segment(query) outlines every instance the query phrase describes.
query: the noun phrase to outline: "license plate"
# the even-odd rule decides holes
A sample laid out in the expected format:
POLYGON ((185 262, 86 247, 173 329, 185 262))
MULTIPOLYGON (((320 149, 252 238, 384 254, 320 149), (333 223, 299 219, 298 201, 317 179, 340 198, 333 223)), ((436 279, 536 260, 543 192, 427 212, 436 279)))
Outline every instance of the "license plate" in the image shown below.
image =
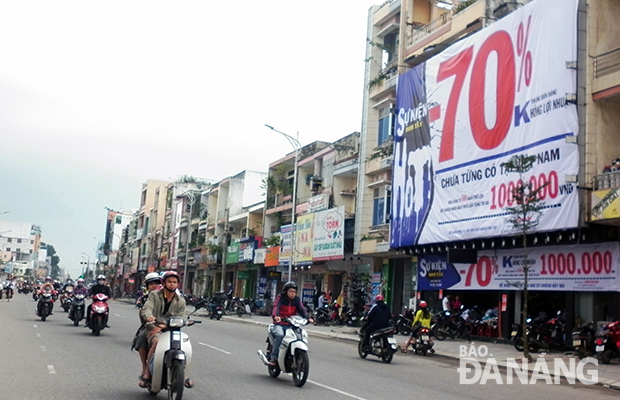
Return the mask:
POLYGON ((422 335, 421 338, 421 340, 425 341, 429 341, 429 336, 427 335, 422 335))
POLYGON ((597 345, 596 348, 596 352, 603 352, 604 350, 604 345, 597 345))
POLYGON ((512 331, 511 333, 511 337, 512 337, 516 336, 518 332, 516 331, 512 331))
POLYGON ((396 340, 392 337, 388 337, 388 343, 392 344, 396 344, 396 340))
POLYGON ((574 347, 578 347, 581 346, 581 341, 579 340, 573 340, 573 345, 574 347))

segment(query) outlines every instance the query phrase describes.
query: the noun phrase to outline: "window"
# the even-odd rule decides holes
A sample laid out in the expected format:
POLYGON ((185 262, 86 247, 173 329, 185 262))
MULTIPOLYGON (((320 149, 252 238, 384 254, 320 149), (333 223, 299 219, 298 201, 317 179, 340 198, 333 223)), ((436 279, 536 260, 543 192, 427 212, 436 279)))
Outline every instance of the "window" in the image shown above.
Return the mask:
POLYGON ((17 239, 17 243, 20 244, 18 243, 22 243, 22 239, 17 239))
POLYGON ((7 238, 7 243, 11 243, 12 242, 12 238, 7 238))
POLYGON ((378 145, 382 144, 388 140, 390 135, 392 135, 391 112, 391 106, 387 106, 379 110, 378 131, 378 145))
POLYGON ((380 225, 384 224, 389 223, 389 219, 391 204, 391 186, 386 186, 384 187, 374 189, 373 194, 373 220, 372 225, 380 225))
POLYGON ((11 252, 11 248, 9 247, 7 247, 6 250, 6 252, 11 252))

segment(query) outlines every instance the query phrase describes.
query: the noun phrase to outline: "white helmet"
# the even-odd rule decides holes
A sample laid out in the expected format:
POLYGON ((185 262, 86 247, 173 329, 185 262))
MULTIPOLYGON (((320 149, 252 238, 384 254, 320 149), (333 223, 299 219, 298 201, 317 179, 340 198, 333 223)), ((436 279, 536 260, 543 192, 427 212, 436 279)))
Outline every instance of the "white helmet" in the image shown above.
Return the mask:
POLYGON ((98 275, 96 279, 97 281, 101 280, 105 280, 106 279, 104 275, 100 274, 101 275, 98 275))
POLYGON ((145 284, 148 285, 148 284, 153 282, 157 282, 161 284, 161 279, 160 275, 156 272, 152 272, 152 273, 147 274, 145 278, 145 284))

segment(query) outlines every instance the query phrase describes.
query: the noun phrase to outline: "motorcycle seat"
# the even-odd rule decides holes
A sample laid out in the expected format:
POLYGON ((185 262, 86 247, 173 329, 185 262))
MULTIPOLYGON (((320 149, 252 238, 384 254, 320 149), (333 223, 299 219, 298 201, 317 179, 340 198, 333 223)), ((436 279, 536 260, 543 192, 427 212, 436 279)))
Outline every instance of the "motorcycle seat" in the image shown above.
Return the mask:
POLYGON ((384 335, 393 333, 393 328, 391 327, 386 327, 372 333, 370 337, 372 338, 384 335))

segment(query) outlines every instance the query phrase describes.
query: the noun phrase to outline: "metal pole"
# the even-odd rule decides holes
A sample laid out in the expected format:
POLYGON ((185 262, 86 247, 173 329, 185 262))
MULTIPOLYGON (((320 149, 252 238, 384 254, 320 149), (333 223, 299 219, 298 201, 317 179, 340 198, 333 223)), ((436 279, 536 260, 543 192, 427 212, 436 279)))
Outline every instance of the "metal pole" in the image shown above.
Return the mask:
MULTIPOLYGON (((292 282, 292 267, 294 258, 295 250, 296 219, 297 188, 298 171, 299 147, 300 146, 296 146, 295 151, 294 169, 293 188, 292 211, 291 221, 292 225, 291 249, 290 258, 288 269, 288 280, 292 282)), ((297 139, 297 144, 299 143, 297 139)), ((298 132, 297 135, 298 138, 298 132)))
POLYGON ((183 293, 186 293, 187 285, 187 272, 189 253, 189 244, 191 233, 190 234, 193 205, 195 198, 191 192, 187 192, 183 194, 190 200, 190 208, 187 229, 186 241, 185 258, 184 266, 183 285, 183 289, 184 287, 183 293))
POLYGON ((225 281, 226 259, 228 251, 228 234, 229 234, 228 230, 229 228, 228 224, 229 220, 229 209, 225 208, 224 236, 223 235, 224 240, 224 244, 222 254, 222 269, 221 278, 220 291, 225 292, 225 281))

